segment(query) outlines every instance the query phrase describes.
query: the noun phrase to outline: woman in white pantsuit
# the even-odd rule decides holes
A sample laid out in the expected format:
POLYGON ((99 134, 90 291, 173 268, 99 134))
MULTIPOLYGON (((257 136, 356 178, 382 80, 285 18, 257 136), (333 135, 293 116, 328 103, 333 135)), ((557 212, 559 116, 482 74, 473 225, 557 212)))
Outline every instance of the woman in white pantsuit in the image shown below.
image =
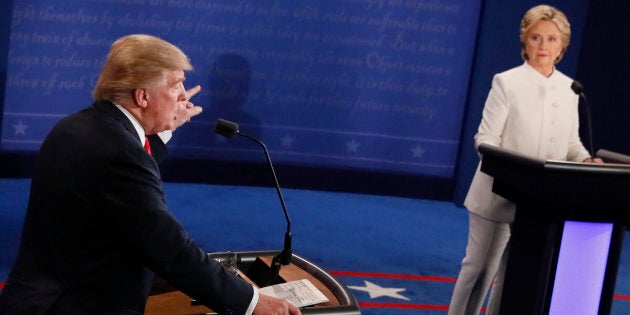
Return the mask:
MULTIPOLYGON (((592 158, 579 139, 578 97, 571 89, 572 79, 555 69, 555 64, 560 61, 568 46, 570 39, 570 26, 565 15, 555 8, 545 5, 539 5, 528 10, 521 21, 520 38, 524 64, 494 76, 491 89, 487 98, 478 131, 475 137, 475 148, 483 143, 517 151, 526 155, 546 159, 600 163, 601 160, 592 158)), ((493 282, 486 314, 498 314, 510 235, 510 225, 514 217, 515 205, 492 192, 492 178, 481 172, 478 166, 464 204, 469 212, 469 236, 466 252, 450 303, 448 315, 464 315, 479 314, 487 294, 493 282)))

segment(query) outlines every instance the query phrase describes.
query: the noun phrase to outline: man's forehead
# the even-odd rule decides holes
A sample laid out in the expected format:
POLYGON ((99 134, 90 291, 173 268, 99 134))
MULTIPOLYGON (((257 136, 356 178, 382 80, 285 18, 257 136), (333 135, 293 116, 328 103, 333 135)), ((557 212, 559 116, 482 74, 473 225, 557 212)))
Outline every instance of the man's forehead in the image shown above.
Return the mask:
POLYGON ((173 71, 169 71, 167 74, 167 79, 169 82, 170 83, 175 83, 180 82, 185 80, 185 74, 183 70, 175 70, 173 71))

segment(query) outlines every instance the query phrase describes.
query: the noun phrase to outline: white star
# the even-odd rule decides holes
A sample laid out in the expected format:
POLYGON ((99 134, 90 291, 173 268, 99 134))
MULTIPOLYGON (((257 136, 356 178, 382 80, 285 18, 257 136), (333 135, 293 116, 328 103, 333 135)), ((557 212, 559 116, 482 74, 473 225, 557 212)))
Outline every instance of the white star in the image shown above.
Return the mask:
POLYGON ((409 300, 410 299, 397 293, 407 289, 404 288, 390 288, 382 287, 368 281, 364 280, 365 284, 365 287, 353 286, 348 287, 352 289, 361 291, 368 292, 371 299, 373 299, 384 296, 405 300, 409 300))
POLYGON ((345 144, 347 147, 347 152, 350 152, 357 153, 357 150, 360 145, 360 143, 356 142, 355 138, 354 140, 353 138, 351 142, 346 142, 345 144))
POLYGON ((420 147, 420 145, 418 145, 414 148, 410 150, 413 152, 413 156, 411 157, 420 159, 422 158, 425 151, 425 150, 420 147))
POLYGON ((290 135, 286 135, 281 139, 282 143, 282 147, 284 147, 291 148, 295 139, 295 138, 290 135))
POLYGON ((13 125, 15 131, 14 135, 25 135, 25 131, 28 126, 28 125, 23 124, 22 120, 21 119, 18 123, 18 124, 13 125))

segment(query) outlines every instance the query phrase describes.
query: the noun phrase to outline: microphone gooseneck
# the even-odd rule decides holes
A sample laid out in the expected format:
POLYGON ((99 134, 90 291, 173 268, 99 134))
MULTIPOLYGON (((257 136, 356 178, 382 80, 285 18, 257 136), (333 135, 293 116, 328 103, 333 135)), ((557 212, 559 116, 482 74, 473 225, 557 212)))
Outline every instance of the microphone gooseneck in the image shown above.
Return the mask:
POLYGON ((579 95, 584 101, 586 111, 587 119, 587 129, 589 140, 589 153, 592 159, 595 157, 594 150, 593 138, 592 133, 592 122, 590 106, 585 95, 583 91, 583 86, 577 81, 572 81, 571 88, 575 94, 579 95))
POLYGON ((240 131, 238 124, 220 118, 216 121, 215 130, 214 128, 215 133, 232 138, 238 135, 251 140, 259 144, 263 149, 273 177, 277 193, 283 210, 287 225, 287 229, 284 238, 284 244, 282 252, 273 258, 272 263, 272 270, 274 273, 274 277, 278 276, 281 265, 286 265, 290 264, 292 256, 292 247, 291 222, 280 187, 267 147, 263 142, 256 138, 240 131))

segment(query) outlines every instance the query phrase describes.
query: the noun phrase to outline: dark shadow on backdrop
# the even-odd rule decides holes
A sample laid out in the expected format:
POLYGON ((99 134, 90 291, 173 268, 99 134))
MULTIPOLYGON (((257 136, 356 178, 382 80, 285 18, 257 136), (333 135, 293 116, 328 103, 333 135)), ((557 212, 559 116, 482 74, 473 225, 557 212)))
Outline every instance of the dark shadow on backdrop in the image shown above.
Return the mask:
MULTIPOLYGON (((273 162, 281 187, 379 194, 383 195, 406 196, 444 200, 449 200, 452 195, 453 180, 401 173, 378 172, 361 170, 277 163, 273 162)), ((250 98, 253 69, 248 60, 242 56, 231 54, 225 54, 217 57, 211 65, 209 88, 209 105, 198 118, 204 121, 215 121, 218 117, 238 123, 241 131, 262 140, 262 131, 260 120, 244 108, 250 98)), ((175 182, 199 182, 236 185, 272 186, 274 182, 262 150, 256 143, 242 137, 226 140, 221 146, 253 150, 260 150, 260 159, 253 162, 241 162, 237 161, 200 159, 172 156, 161 165, 162 175, 165 180, 175 182)), ((182 128, 182 137, 193 137, 199 134, 189 128, 182 128)), ((205 141, 216 141, 214 136, 209 136, 205 141)))
POLYGON ((173 152, 175 156, 186 158, 212 158, 217 154, 208 154, 206 150, 224 150, 228 151, 241 150, 245 151, 253 147, 246 141, 235 141, 240 139, 227 139, 219 135, 215 135, 213 131, 216 120, 220 118, 232 121, 242 126, 241 131, 256 137, 261 137, 260 121, 256 115, 245 108, 249 101, 252 76, 252 68, 248 60, 241 56, 233 54, 225 54, 219 56, 209 64, 209 76, 201 82, 202 88, 200 94, 194 97, 193 101, 203 107, 203 112, 192 120, 192 123, 182 128, 178 129, 172 143, 175 146, 180 145, 184 148, 196 148, 183 153, 173 152))
POLYGON ((235 122, 246 127, 247 130, 241 130, 251 135, 257 137, 261 136, 260 120, 253 114, 246 111, 243 107, 247 104, 251 90, 250 88, 252 77, 252 68, 248 60, 242 56, 231 54, 225 54, 219 56, 211 66, 210 77, 210 106, 204 112, 200 118, 213 121, 220 118, 235 122))

